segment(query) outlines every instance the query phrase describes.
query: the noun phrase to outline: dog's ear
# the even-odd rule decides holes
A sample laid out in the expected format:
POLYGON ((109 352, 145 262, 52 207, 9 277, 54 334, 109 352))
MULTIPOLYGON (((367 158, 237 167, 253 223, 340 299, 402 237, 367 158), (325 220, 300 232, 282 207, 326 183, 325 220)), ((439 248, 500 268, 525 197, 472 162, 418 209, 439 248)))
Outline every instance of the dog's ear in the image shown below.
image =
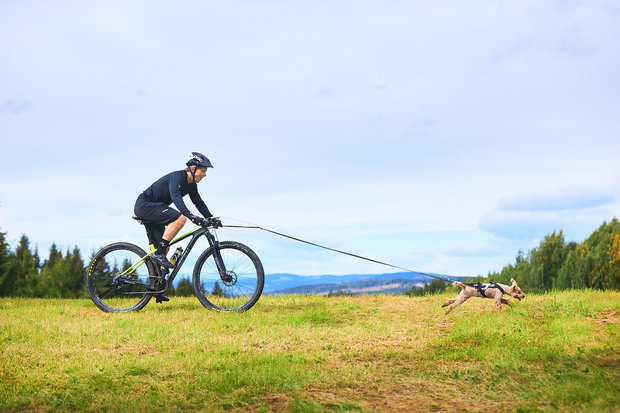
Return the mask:
POLYGON ((517 284, 515 280, 513 279, 515 278, 511 278, 510 281, 511 282, 513 286, 517 284))

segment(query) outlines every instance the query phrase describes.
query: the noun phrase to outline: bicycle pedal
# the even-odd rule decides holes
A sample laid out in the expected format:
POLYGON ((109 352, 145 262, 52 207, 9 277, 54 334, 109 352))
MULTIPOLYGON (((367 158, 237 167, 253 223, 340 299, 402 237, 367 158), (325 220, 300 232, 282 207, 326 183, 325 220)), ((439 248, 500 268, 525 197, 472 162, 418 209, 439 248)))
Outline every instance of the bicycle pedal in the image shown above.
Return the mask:
POLYGON ((156 303, 160 303, 164 302, 169 301, 169 298, 162 293, 156 295, 156 303))

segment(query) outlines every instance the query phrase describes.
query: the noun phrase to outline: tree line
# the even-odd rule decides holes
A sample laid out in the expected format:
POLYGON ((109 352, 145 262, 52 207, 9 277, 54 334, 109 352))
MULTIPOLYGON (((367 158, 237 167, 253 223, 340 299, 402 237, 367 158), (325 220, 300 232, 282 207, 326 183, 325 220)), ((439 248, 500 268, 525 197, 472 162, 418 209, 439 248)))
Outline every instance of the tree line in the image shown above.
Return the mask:
POLYGON ((610 223, 605 222, 586 239, 582 243, 572 242, 565 243, 564 234, 562 230, 546 235, 539 245, 525 254, 520 250, 514 263, 506 265, 501 271, 489 272, 485 278, 481 276, 471 280, 484 282, 489 281, 510 284, 509 280, 513 277, 524 291, 535 292, 542 292, 552 290, 575 289, 587 288, 605 290, 620 290, 620 223, 615 217, 610 223))
MULTIPOLYGON (((501 271, 489 272, 487 276, 479 276, 470 281, 475 282, 491 281, 509 284, 510 277, 516 279, 523 290, 533 292, 579 288, 606 289, 620 290, 620 223, 615 217, 610 223, 605 222, 583 242, 565 242, 563 230, 546 235, 539 245, 525 254, 520 250, 514 263, 506 265, 501 271)), ((52 297, 59 298, 80 298, 88 296, 84 282, 86 265, 77 246, 63 253, 54 243, 50 249, 49 255, 43 262, 36 247, 32 250, 28 237, 23 234, 14 250, 6 241, 6 233, 0 231, 0 296, 52 297)), ((423 287, 415 287, 404 293, 410 295, 422 295, 443 291, 446 287, 442 280, 435 280, 423 287)), ((193 295, 193 288, 189 279, 185 278, 179 281, 176 287, 170 285, 168 293, 172 295, 189 296, 193 295)))
MULTIPOLYGON (((563 230, 546 235, 539 245, 525 254, 519 251, 514 264, 508 264, 499 271, 489 272, 487 276, 479 276, 467 281, 471 283, 484 282, 496 282, 510 285, 510 279, 514 278, 522 289, 529 292, 541 292, 555 290, 590 288, 604 290, 620 290, 620 223, 615 217, 610 223, 605 222, 583 242, 565 242, 563 230)), ((442 292, 448 287, 443 280, 434 280, 422 287, 415 287, 404 292, 405 295, 418 296, 442 292)))
POLYGON ((446 290, 449 284, 445 281, 440 279, 433 279, 433 280, 421 287, 414 286, 410 289, 403 292, 404 295, 413 296, 423 296, 427 295, 440 293, 446 290))

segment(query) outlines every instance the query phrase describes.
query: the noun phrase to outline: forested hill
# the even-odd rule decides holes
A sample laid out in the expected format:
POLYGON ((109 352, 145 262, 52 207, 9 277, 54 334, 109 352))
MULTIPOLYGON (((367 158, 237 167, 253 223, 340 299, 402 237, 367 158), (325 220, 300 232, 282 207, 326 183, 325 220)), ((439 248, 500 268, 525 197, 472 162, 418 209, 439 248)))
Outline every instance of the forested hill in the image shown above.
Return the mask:
POLYGON ((620 223, 615 217, 610 223, 605 222, 585 240, 581 243, 573 242, 565 243, 563 231, 555 232, 544 237, 539 246, 531 250, 526 255, 520 250, 514 264, 508 264, 500 272, 489 272, 488 277, 478 277, 474 280, 503 282, 507 284, 511 277, 516 279, 523 290, 534 292, 580 288, 607 289, 620 290, 620 223))

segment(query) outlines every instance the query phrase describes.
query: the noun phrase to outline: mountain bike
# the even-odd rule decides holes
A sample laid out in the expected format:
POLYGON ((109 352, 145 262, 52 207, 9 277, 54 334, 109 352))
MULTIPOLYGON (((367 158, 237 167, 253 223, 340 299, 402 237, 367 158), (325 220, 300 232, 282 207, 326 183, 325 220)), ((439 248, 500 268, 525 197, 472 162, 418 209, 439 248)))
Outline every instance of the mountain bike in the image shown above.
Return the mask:
MULTIPOLYGON (((154 244, 150 245, 151 252, 147 253, 137 245, 125 242, 113 243, 102 248, 92 259, 87 274, 86 279, 89 295, 96 306, 106 312, 138 311, 144 307, 154 295, 163 294, 172 283, 192 249, 200 237, 205 236, 210 246, 199 256, 194 267, 192 278, 193 289, 198 299, 206 308, 219 311, 244 311, 250 309, 257 301, 262 293, 264 282, 264 270, 259 257, 248 247, 236 241, 218 241, 216 228, 208 223, 204 226, 200 226, 170 242, 171 246, 191 236, 189 243, 176 260, 176 265, 172 272, 156 263, 151 257, 155 251, 154 244)), ((149 223, 133 217, 143 225, 149 223)))

